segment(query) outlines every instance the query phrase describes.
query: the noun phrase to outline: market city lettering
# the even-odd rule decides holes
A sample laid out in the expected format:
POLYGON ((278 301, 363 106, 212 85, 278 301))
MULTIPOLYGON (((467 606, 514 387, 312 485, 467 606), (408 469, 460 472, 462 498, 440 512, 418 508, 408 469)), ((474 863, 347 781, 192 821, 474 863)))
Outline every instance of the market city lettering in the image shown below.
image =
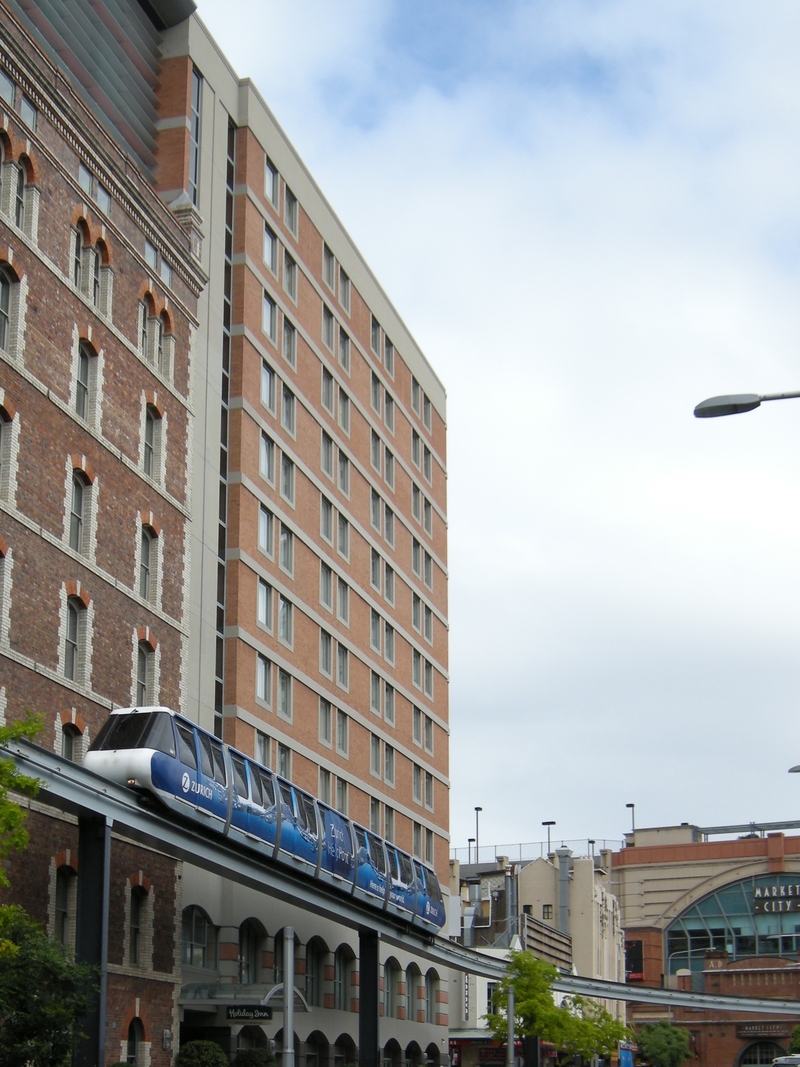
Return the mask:
POLYGON ((800 911, 800 884, 793 885, 778 885, 754 888, 753 896, 754 910, 755 914, 766 913, 796 912, 800 911))

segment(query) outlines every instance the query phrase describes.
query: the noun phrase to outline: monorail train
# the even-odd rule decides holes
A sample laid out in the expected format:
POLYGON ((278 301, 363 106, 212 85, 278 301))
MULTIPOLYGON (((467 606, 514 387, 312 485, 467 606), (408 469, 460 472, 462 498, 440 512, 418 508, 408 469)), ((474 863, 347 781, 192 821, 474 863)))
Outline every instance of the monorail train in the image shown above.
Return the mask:
POLYGON ((169 709, 160 706, 113 710, 83 760, 86 768, 113 781, 156 796, 169 809, 268 857, 290 866, 435 934, 445 923, 445 910, 438 879, 429 867, 223 742, 169 709))

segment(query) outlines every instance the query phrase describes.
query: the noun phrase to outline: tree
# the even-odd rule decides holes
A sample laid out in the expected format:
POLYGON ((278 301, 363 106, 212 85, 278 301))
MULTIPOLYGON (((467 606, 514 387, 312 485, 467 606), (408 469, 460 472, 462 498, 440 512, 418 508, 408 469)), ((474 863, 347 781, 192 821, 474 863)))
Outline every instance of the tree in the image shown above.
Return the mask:
MULTIPOLYGON (((524 951, 510 953, 506 975, 495 990, 494 1005, 501 1010, 506 1002, 508 986, 513 983, 515 996, 514 1028, 516 1036, 536 1036, 553 1044, 560 1049, 589 1058, 596 1054, 608 1058, 616 1049, 619 1041, 629 1038, 630 1032, 624 1024, 614 1019, 601 1005, 578 996, 564 997, 560 1005, 555 1004, 551 985, 559 975, 556 968, 524 951)), ((497 1040, 507 1041, 507 1015, 496 1012, 486 1016, 497 1040)))
POLYGON ((654 1067, 680 1067, 689 1056, 689 1036, 688 1032, 667 1022, 660 1022, 643 1025, 636 1033, 635 1038, 642 1056, 654 1067))
MULTIPOLYGON (((39 787, 38 780, 20 773, 10 759, 0 758, 0 887, 9 887, 9 881, 2 862, 11 852, 24 849, 28 842, 28 834, 24 824, 27 814, 20 808, 19 804, 9 798, 8 794, 11 790, 31 796, 35 796, 39 787)), ((38 733, 42 725, 42 718, 27 713, 24 720, 5 726, 0 726, 0 749, 8 743, 22 738, 31 739, 38 733)))
POLYGON ((789 1054, 795 1054, 800 1053, 800 1024, 791 1030, 788 1049, 789 1054))
POLYGON ((196 1040, 189 1042, 182 1046, 176 1061, 177 1067, 228 1067, 228 1058, 219 1045, 212 1041, 204 1040, 196 1040))
POLYGON ((6 1067, 66 1067, 71 1061, 77 1036, 76 1023, 85 1013, 88 998, 93 991, 94 971, 90 966, 73 963, 61 945, 51 940, 40 926, 20 906, 4 905, 0 907, 0 1062, 6 1067))

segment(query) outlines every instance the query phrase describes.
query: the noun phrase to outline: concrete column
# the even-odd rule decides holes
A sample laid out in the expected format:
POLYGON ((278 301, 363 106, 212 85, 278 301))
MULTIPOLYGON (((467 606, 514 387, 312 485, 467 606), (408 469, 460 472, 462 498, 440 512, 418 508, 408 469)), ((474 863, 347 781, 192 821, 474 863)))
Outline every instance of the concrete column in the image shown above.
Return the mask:
POLYGON ((359 928, 359 971, 360 975, 359 1024, 359 1067, 380 1067, 379 1032, 379 937, 376 931, 364 928, 359 928))
POLYGON ((86 1036, 79 1043, 75 1059, 75 1067, 94 1067, 105 1062, 106 1005, 108 950, 108 927, 111 841, 111 822, 94 815, 80 813, 78 820, 79 839, 76 932, 76 962, 93 965, 99 971, 99 988, 91 1002, 82 1026, 86 1036))
POLYGON ((294 1037, 294 929, 288 926, 283 928, 283 997, 284 1001, 283 1038, 283 1067, 294 1067, 295 1060, 294 1037))

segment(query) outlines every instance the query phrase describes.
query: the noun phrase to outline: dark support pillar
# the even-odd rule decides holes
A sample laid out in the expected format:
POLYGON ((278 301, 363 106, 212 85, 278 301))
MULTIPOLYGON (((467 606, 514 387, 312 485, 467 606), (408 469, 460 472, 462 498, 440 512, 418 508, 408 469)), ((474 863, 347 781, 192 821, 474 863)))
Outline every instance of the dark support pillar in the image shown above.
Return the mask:
POLYGON ((99 989, 92 1000, 81 1028, 86 1035, 79 1044, 75 1059, 75 1067, 97 1067, 105 1062, 106 997, 111 834, 111 824, 104 818, 86 813, 79 815, 78 881, 77 892, 76 961, 93 965, 98 971, 99 989))
POLYGON ((379 937, 377 931, 359 927, 359 1067, 380 1067, 379 1041, 379 937))

